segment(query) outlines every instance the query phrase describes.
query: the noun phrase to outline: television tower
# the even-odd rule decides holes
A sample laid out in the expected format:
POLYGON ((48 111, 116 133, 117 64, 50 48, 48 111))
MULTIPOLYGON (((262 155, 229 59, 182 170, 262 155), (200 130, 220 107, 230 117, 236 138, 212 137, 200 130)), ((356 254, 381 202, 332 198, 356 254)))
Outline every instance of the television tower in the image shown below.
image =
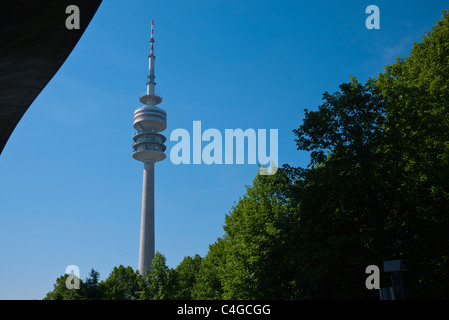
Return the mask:
POLYGON ((134 142, 133 147, 133 158, 144 163, 142 200, 141 223, 139 261, 139 273, 145 277, 145 268, 151 269, 151 263, 154 257, 155 251, 154 204, 154 166, 156 162, 164 160, 166 156, 164 152, 166 148, 165 144, 166 138, 164 135, 157 133, 166 130, 166 120, 167 116, 165 111, 156 106, 162 102, 162 98, 155 93, 155 72, 154 68, 155 58, 153 45, 154 43, 154 21, 152 20, 150 45, 151 44, 149 59, 149 71, 146 94, 142 95, 139 100, 144 105, 134 111, 134 127, 137 132, 133 137, 134 142))

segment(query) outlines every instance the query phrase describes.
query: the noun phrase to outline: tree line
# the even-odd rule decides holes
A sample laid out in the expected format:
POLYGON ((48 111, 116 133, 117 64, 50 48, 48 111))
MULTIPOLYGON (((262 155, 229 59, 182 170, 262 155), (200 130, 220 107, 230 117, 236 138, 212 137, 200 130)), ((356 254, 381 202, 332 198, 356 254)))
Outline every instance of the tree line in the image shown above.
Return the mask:
MULTIPOLYGON (((225 217, 224 234, 213 243, 205 256, 186 257, 174 268, 167 267, 164 255, 157 252, 153 261, 153 270, 142 277, 130 267, 119 266, 102 282, 95 270, 81 283, 81 290, 66 290, 65 285, 66 274, 58 278, 53 290, 44 299, 379 299, 379 293, 365 288, 365 267, 373 264, 381 266, 383 261, 405 258, 410 260, 405 280, 407 296, 412 299, 449 299, 449 11, 444 10, 442 16, 412 49, 406 58, 398 58, 375 78, 370 78, 363 84, 354 77, 340 85, 337 93, 323 93, 323 103, 312 111, 306 110, 301 124, 294 132, 297 149, 310 152, 310 165, 304 168, 285 165, 273 176, 257 175, 244 194, 225 217)), ((392 286, 387 277, 381 279, 381 286, 392 286)))

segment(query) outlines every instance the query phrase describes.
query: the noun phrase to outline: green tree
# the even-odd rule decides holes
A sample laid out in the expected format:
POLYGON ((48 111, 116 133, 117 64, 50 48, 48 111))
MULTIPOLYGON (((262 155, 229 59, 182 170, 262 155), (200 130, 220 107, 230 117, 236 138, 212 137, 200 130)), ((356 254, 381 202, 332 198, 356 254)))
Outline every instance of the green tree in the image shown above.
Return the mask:
POLYGON ((165 256, 159 252, 156 252, 154 259, 152 261, 152 270, 145 269, 145 278, 140 278, 141 295, 141 299, 146 300, 169 300, 176 299, 178 286, 176 274, 175 270, 167 266, 165 256))
POLYGON ((448 298, 449 242, 447 235, 449 228, 449 187, 448 182, 449 176, 449 11, 443 11, 443 18, 435 23, 431 30, 424 35, 421 42, 415 43, 409 55, 386 67, 384 73, 379 75, 377 85, 386 101, 387 121, 385 132, 387 138, 380 151, 387 154, 390 182, 386 184, 391 190, 390 223, 395 226, 394 231, 397 236, 394 240, 395 251, 410 258, 410 270, 408 274, 409 292, 415 298, 448 298))
POLYGON ((191 300, 193 295, 193 288, 202 263, 202 259, 197 253, 193 258, 189 256, 185 257, 178 265, 174 270, 176 275, 177 286, 176 299, 185 300, 191 300))
POLYGON ((274 175, 265 176, 257 175, 251 186, 247 186, 246 193, 233 208, 229 215, 226 215, 224 229, 224 254, 226 258, 222 268, 220 277, 223 288, 223 299, 253 299, 282 298, 285 294, 285 288, 288 284, 283 276, 285 272, 283 254, 285 250, 282 244, 284 236, 281 232, 281 224, 289 215, 291 206, 288 192, 290 183, 289 179, 281 172, 274 175))
POLYGON ((107 279, 99 284, 99 291, 101 291, 104 299, 109 300, 133 300, 141 298, 139 293, 142 289, 140 285, 141 283, 139 280, 140 276, 137 271, 134 271, 131 266, 125 267, 121 264, 119 267, 115 267, 109 275, 107 279))
MULTIPOLYGON (((79 289, 67 289, 66 283, 67 279, 70 275, 68 274, 64 274, 56 279, 56 283, 54 285, 54 289, 46 294, 46 297, 42 300, 81 300, 85 299, 79 289)), ((80 288, 83 287, 83 283, 80 278, 80 288)))
POLYGON ((294 281, 298 298, 378 298, 377 294, 364 289, 364 268, 370 264, 381 265, 382 261, 400 258, 410 258, 410 270, 407 274, 407 290, 411 298, 447 298, 448 287, 449 217, 449 191, 447 181, 449 170, 449 107, 448 103, 449 17, 447 12, 443 12, 443 20, 439 20, 421 43, 415 43, 408 57, 386 67, 384 73, 362 85, 353 77, 350 83, 342 84, 338 93, 324 95, 325 103, 315 111, 306 113, 303 123, 295 132, 298 149, 311 152, 311 168, 302 172, 295 184, 295 202, 299 204, 298 216, 292 236, 290 245, 297 252, 294 263, 298 271, 294 281))
POLYGON ((364 288, 364 268, 370 264, 377 263, 381 252, 386 254, 388 239, 383 239, 383 219, 385 211, 385 201, 382 189, 384 178, 378 169, 382 167, 382 160, 376 152, 383 139, 383 128, 385 121, 384 101, 375 86, 375 82, 371 79, 364 86, 353 76, 350 82, 340 85, 340 91, 333 94, 325 93, 323 97, 325 102, 316 111, 306 112, 302 125, 294 131, 297 145, 300 150, 311 151, 311 168, 301 172, 295 183, 295 201, 299 206, 296 212, 296 222, 290 232, 289 245, 296 250, 292 254, 297 271, 294 281, 298 298, 360 298, 374 296, 364 288))
POLYGON ((53 291, 48 292, 44 300, 87 300, 102 299, 102 293, 99 287, 99 273, 92 268, 88 276, 84 281, 79 278, 79 282, 80 286, 79 289, 67 289, 66 283, 67 279, 70 275, 69 274, 65 274, 57 278, 54 287, 53 291))
POLYGON ((225 250, 226 241, 219 237, 214 244, 210 245, 207 255, 202 260, 192 291, 192 298, 200 300, 221 300, 223 296, 222 279, 223 269, 226 262, 225 257, 226 259, 224 248, 225 250))
POLYGON ((83 284, 80 288, 81 292, 80 293, 85 299, 92 300, 98 300, 103 298, 103 294, 101 286, 99 286, 100 282, 100 274, 92 268, 90 273, 88 277, 84 280, 83 284))

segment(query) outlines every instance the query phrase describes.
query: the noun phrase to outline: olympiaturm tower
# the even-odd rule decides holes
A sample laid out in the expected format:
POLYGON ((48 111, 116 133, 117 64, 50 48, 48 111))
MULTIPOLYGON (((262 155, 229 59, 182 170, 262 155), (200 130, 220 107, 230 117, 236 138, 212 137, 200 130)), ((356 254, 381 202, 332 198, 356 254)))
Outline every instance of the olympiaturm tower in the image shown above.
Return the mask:
POLYGON ((153 44, 154 44, 154 21, 152 21, 151 33, 149 63, 149 73, 147 85, 147 92, 143 95, 139 99, 143 106, 135 110, 134 115, 134 127, 137 132, 133 137, 134 142, 133 147, 133 158, 144 163, 142 202, 140 243, 139 260, 139 273, 145 277, 145 268, 151 269, 151 263, 155 253, 154 210, 154 166, 156 162, 164 160, 166 156, 164 152, 167 148, 164 144, 166 140, 165 136, 158 133, 166 130, 166 120, 167 116, 165 111, 156 106, 162 102, 162 98, 155 93, 155 84, 154 66, 155 60, 153 44))

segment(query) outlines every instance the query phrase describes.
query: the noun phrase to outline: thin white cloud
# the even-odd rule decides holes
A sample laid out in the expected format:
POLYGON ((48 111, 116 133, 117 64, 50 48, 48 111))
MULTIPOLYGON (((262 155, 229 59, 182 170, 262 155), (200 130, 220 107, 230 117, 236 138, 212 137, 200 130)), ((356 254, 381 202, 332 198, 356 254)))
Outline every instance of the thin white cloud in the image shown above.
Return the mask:
POLYGON ((400 57, 403 58, 407 55, 410 50, 412 46, 413 35, 409 35, 399 40, 395 45, 384 47, 382 50, 382 59, 384 63, 385 64, 389 64, 394 63, 396 57, 400 57))

